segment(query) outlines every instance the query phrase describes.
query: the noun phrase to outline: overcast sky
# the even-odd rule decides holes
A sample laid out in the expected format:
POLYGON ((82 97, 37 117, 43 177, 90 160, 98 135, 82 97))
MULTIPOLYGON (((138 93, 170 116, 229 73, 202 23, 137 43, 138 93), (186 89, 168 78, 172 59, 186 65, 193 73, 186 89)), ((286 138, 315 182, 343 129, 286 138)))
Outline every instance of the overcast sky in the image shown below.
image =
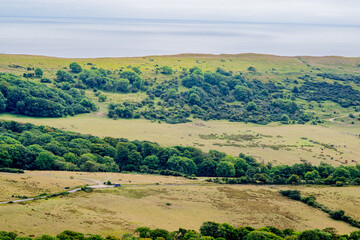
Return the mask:
POLYGON ((0 0, 0 16, 29 16, 52 17, 89 17, 112 18, 143 18, 148 19, 213 20, 260 22, 303 23, 360 25, 360 0, 245 0, 138 0, 0 0))

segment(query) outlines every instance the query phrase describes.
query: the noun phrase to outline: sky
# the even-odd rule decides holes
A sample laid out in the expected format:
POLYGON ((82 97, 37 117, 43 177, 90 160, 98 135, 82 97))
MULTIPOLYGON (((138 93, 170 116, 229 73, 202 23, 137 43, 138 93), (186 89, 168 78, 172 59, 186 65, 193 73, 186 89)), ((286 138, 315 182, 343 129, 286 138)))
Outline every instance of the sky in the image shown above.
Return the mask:
POLYGON ((5 17, 19 16, 24 17, 79 17, 110 18, 130 18, 153 19, 194 20, 225 21, 288 23, 322 24, 343 25, 360 25, 360 0, 245 0, 137 0, 0 0, 0 16, 5 17))

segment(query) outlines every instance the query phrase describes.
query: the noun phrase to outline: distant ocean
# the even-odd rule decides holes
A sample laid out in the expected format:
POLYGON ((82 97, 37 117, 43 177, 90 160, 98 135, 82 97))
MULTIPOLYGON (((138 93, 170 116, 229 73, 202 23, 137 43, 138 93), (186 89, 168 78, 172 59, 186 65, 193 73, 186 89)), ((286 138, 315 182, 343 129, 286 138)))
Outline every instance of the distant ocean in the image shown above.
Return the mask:
POLYGON ((153 20, 139 19, 101 19, 67 18, 40 18, 0 17, 0 53, 23 54, 41 55, 63 57, 125 57, 155 55, 163 55, 185 53, 235 54, 242 53, 260 53, 290 56, 299 55, 311 55, 315 56, 334 55, 360 57, 360 26, 309 25, 305 24, 255 23, 232 22, 198 21, 153 20))

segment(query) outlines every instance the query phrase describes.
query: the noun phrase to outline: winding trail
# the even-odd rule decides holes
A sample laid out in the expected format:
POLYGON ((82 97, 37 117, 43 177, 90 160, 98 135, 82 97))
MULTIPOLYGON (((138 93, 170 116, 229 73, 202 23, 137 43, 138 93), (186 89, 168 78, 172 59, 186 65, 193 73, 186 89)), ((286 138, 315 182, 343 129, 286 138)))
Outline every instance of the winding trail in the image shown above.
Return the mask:
POLYGON ((343 115, 341 116, 335 117, 328 119, 330 122, 334 122, 334 120, 341 118, 347 117, 349 115, 343 115))

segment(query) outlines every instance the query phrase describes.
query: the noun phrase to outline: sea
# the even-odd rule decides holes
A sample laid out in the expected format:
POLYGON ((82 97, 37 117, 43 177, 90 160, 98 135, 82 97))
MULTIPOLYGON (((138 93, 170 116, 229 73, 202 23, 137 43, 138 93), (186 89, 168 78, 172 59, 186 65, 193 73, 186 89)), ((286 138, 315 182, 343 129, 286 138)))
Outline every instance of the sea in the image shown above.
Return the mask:
POLYGON ((254 53, 271 54, 286 56, 325 56, 334 55, 352 57, 360 57, 360 26, 354 25, 299 24, 289 23, 210 21, 182 20, 130 19, 68 18, 7 17, 6 17, 0 17, 0 53, 13 54, 24 54, 79 58, 110 57, 129 57, 155 55, 168 55, 186 53, 226 54, 254 53))

